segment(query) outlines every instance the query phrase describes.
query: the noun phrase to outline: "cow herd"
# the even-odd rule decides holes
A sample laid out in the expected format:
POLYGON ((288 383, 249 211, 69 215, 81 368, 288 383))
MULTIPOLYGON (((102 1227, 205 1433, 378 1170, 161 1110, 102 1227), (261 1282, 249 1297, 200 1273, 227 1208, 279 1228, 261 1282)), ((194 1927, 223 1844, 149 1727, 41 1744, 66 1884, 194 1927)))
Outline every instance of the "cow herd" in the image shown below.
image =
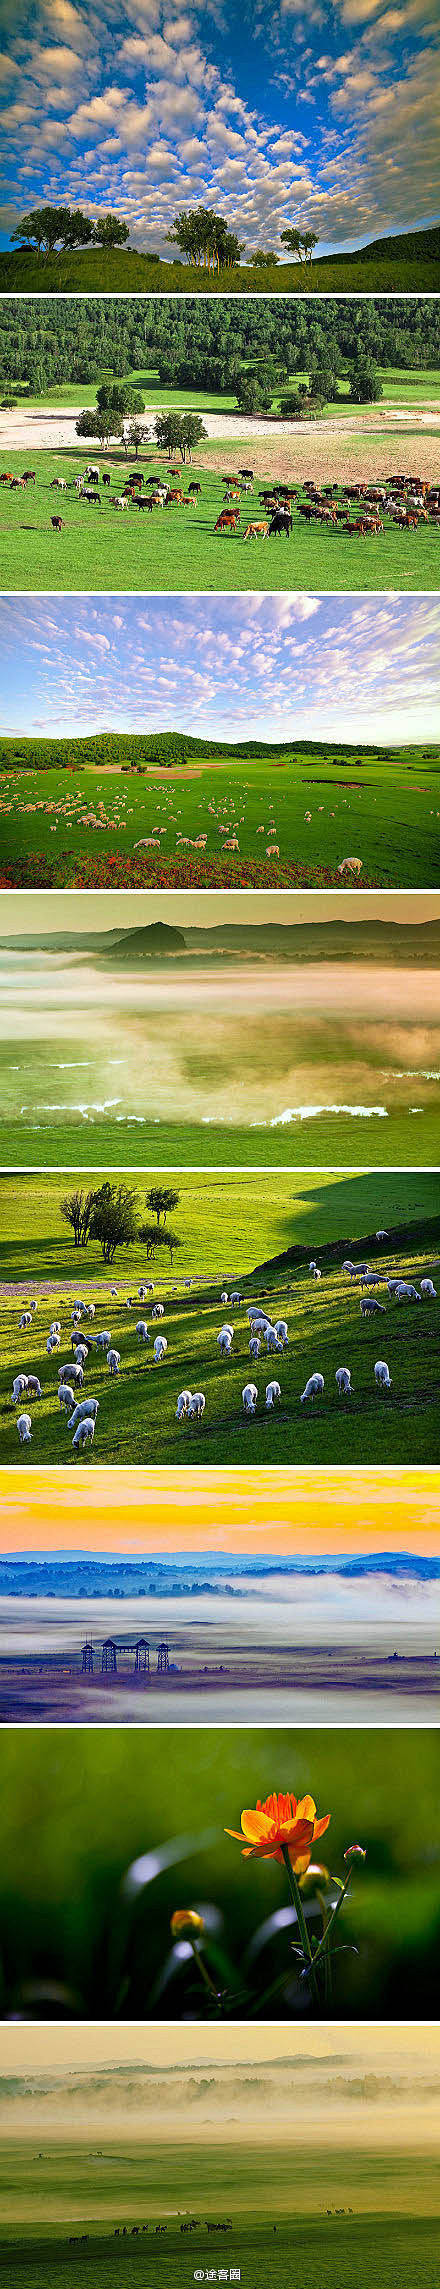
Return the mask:
MULTIPOLYGON (((400 531, 415 531, 420 526, 440 526, 440 486, 415 473, 395 472, 377 484, 368 480, 340 485, 335 482, 320 486, 310 477, 295 485, 277 479, 255 491, 255 470, 243 467, 236 473, 223 477, 224 499, 214 525, 214 535, 237 534, 245 541, 282 537, 289 538, 294 526, 317 524, 331 532, 368 537, 382 535, 387 525, 396 525, 400 531), (255 508, 248 506, 255 498, 255 508)), ((176 463, 164 473, 146 474, 142 467, 129 470, 121 483, 121 469, 100 469, 100 464, 90 463, 78 477, 53 476, 49 489, 68 499, 73 493, 87 508, 101 511, 104 500, 113 513, 153 514, 196 509, 202 492, 200 479, 188 479, 186 470, 176 463)), ((27 469, 18 474, 6 469, 0 476, 0 486, 12 492, 25 491, 36 483, 36 471, 27 469)), ((66 520, 55 506, 50 520, 53 531, 63 532, 66 520)))

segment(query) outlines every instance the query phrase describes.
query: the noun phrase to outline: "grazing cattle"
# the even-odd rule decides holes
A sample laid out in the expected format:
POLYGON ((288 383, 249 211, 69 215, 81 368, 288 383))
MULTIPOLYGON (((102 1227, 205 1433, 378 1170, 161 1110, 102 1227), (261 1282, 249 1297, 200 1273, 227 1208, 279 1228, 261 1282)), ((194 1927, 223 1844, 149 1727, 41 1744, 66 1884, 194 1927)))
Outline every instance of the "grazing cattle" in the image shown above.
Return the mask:
POLYGON ((223 509, 220 513, 219 517, 214 528, 214 532, 220 532, 228 530, 235 532, 236 526, 240 519, 240 510, 235 510, 223 509))
POLYGON ((115 496, 112 505, 115 510, 122 511, 128 509, 129 503, 128 497, 120 496, 115 496))
POLYGON ((52 530, 59 532, 65 528, 64 520, 59 516, 52 516, 51 520, 52 530))
POLYGON ((96 489, 84 488, 81 497, 89 504, 96 504, 101 505, 100 493, 96 489))
POLYGON ((268 537, 269 529, 268 521, 262 520, 249 523, 244 535, 245 542, 251 538, 264 537, 268 537))
POLYGON ((103 472, 102 479, 101 481, 103 486, 110 487, 111 483, 111 474, 108 472, 103 472))
POLYGON ((283 533, 289 536, 292 531, 292 516, 289 512, 285 512, 280 509, 276 511, 272 518, 269 530, 270 535, 277 535, 283 533))
POLYGON ((66 480, 59 477, 55 477, 51 482, 51 489, 58 489, 65 491, 67 488, 66 480))
POLYGON ((201 491, 201 484, 197 481, 191 481, 189 485, 189 494, 196 496, 200 495, 201 491))
POLYGON ((93 465, 89 465, 86 471, 86 479, 93 483, 99 483, 100 477, 100 471, 98 466, 93 465))

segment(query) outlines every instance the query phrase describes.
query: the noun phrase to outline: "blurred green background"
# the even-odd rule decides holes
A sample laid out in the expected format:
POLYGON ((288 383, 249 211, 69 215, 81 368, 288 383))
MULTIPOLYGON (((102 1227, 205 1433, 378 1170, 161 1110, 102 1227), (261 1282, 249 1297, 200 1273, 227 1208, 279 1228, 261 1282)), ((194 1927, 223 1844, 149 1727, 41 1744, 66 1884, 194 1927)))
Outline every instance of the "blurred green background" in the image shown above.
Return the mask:
POLYGON ((330 2015, 435 2018, 439 2005, 440 1877, 439 1734, 428 1730, 159 1729, 155 1732, 75 1729, 3 1733, 0 1743, 2 1862, 0 1917, 1 2009, 45 2017, 71 2011, 93 2018, 203 2015, 205 2005, 185 1957, 164 1968, 170 1947, 169 1919, 174 1907, 205 1905, 214 1942, 227 1951, 235 1970, 237 2017, 261 2007, 264 1992, 285 1968, 290 1983, 263 2014, 271 2018, 310 2009, 305 1990, 292 1981, 288 1925, 255 1940, 257 1928, 288 1904, 285 1872, 275 1863, 244 1862, 239 1846, 223 1833, 225 1825, 239 1828, 241 1809, 275 1789, 314 1794, 319 1814, 331 1811, 331 1824, 320 1851, 332 1873, 342 1874, 344 1848, 358 1841, 367 1847, 367 1863, 356 1875, 338 1925, 341 1952, 330 2015))

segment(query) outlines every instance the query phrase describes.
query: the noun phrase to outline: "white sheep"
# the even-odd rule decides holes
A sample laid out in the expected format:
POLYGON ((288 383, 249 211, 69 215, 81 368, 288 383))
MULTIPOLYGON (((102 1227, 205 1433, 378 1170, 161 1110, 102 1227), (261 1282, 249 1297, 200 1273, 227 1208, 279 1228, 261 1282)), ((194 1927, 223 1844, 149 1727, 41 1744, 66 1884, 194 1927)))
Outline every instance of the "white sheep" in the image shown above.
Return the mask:
POLYGON ((50 1326, 49 1332, 50 1336, 60 1336, 61 1332, 61 1322, 58 1320, 53 1320, 50 1326))
POLYGON ((390 1295, 396 1294, 399 1287, 403 1284, 401 1276, 399 1277, 387 1278, 387 1290, 390 1295))
POLYGON ((373 1314, 385 1314, 385 1306, 379 1302, 376 1298, 369 1296, 362 1296, 360 1303, 360 1314, 364 1318, 373 1314))
POLYGON ((60 1346, 60 1334, 54 1334, 48 1336, 46 1344, 46 1352, 50 1357, 54 1351, 59 1350, 60 1346))
POLYGON ((17 1419, 17 1427, 20 1443, 30 1443, 32 1432, 31 1416, 27 1413, 22 1413, 17 1419))
POLYGON ((107 1330, 102 1330, 93 1339, 96 1347, 105 1350, 111 1345, 112 1339, 111 1332, 107 1330))
POLYGON ((385 1228, 380 1228, 375 1235, 377 1240, 382 1240, 389 1235, 385 1228))
POLYGON ((374 1374, 377 1387, 392 1388, 392 1380, 389 1373, 389 1369, 386 1362, 380 1360, 375 1363, 374 1374))
POLYGON ((339 1367, 335 1374, 335 1378, 337 1383, 339 1396, 350 1395, 352 1390, 351 1381, 351 1371, 345 1367, 339 1367))
POLYGON ((118 1375, 120 1367, 120 1352, 113 1347, 109 1347, 107 1354, 107 1365, 112 1376, 118 1375))
POLYGON ((32 1315, 30 1311, 23 1311, 19 1320, 19 1330, 27 1330, 32 1324, 32 1315))
POLYGON ((86 1419, 93 1419, 95 1422, 99 1406, 99 1400, 95 1398, 90 1398, 78 1403, 74 1406, 73 1413, 69 1416, 68 1427, 74 1429, 77 1423, 86 1419))
POLYGON ((301 1403, 308 1399, 314 1400, 316 1396, 322 1395, 324 1388, 324 1378, 322 1374, 318 1373, 314 1373, 308 1380, 304 1389, 301 1395, 301 1403))
POLYGON ((267 1325, 264 1330, 264 1334, 266 1345, 267 1352, 282 1352, 284 1347, 283 1342, 279 1339, 273 1326, 267 1325))
POLYGON ((230 1299, 232 1305, 239 1305, 243 1302, 243 1298, 238 1291, 232 1291, 230 1299))
POLYGON ((276 1402, 281 1399, 281 1391, 279 1383, 273 1379, 266 1386, 266 1408, 273 1408, 276 1402))
POLYGON ((242 1392, 242 1401, 245 1414, 254 1414, 258 1396, 258 1391, 256 1386, 252 1383, 247 1383, 242 1392))
POLYGON ((317 1268, 315 1259, 312 1259, 309 1263, 309 1271, 312 1275, 317 1268))
POLYGON ((139 1342, 148 1343, 151 1339, 147 1323, 143 1320, 136 1322, 135 1331, 139 1342))
POLYGON ((65 1409, 67 1414, 74 1404, 74 1391, 72 1386, 63 1381, 60 1385, 58 1391, 58 1398, 60 1407, 65 1409))
POLYGON ((152 1307, 152 1317, 157 1319, 164 1317, 164 1307, 163 1303, 157 1301, 152 1307))
POLYGON ((75 1385, 82 1386, 84 1379, 84 1373, 82 1365, 77 1361, 71 1359, 59 1368, 59 1379, 61 1383, 65 1380, 68 1382, 69 1378, 75 1385))
POLYGON ((251 1335, 249 1343, 249 1355, 252 1359, 257 1360, 260 1353, 261 1344, 259 1336, 255 1335, 251 1335))
POLYGON ((229 1298, 227 1292, 223 1290, 221 1294, 220 1300, 223 1305, 227 1304, 229 1298))
POLYGON ((179 1421, 183 1420, 187 1415, 191 1401, 192 1395, 189 1389, 184 1389, 178 1397, 176 1412, 176 1419, 179 1421))
POLYGON ((204 1413, 206 1404, 205 1395, 201 1392, 197 1392, 190 1397, 188 1408, 188 1417, 200 1421, 204 1413))
POLYGON ((351 1259, 345 1259, 342 1265, 342 1269, 347 1272, 352 1273, 354 1272, 355 1268, 351 1259))
POLYGON ((421 1280, 421 1294, 431 1299, 435 1299, 437 1291, 436 1291, 431 1278, 426 1277, 421 1280))
POLYGON ((42 1398, 42 1391, 40 1382, 37 1375, 31 1374, 28 1378, 28 1392, 31 1398, 38 1400, 42 1398))
POLYGON ((81 1419, 74 1432, 72 1441, 72 1445, 75 1450, 80 1449, 87 1443, 93 1443, 95 1428, 95 1421, 90 1415, 81 1419))
POLYGON ((232 1347, 232 1337, 228 1329, 222 1329, 217 1338, 217 1342, 222 1358, 231 1357, 232 1347))
POLYGON ((396 1292, 396 1299, 399 1304, 408 1299, 412 1302, 421 1300, 421 1296, 413 1283, 403 1281, 398 1284, 396 1292))
POLYGON ((88 1355, 88 1347, 84 1343, 75 1344, 73 1355, 75 1362, 84 1368, 88 1355))
POLYGON ((158 1335, 155 1340, 154 1345, 154 1356, 156 1364, 162 1364, 167 1350, 167 1340, 164 1336, 158 1335))
POLYGON ((24 1373, 19 1373, 14 1380, 12 1388, 12 1399, 14 1404, 17 1404, 28 1391, 29 1383, 28 1376, 24 1373))
POLYGON ((318 1281, 321 1280, 321 1271, 316 1264, 313 1267, 312 1274, 313 1278, 318 1281))
POLYGON ((274 1322, 275 1334, 285 1348, 288 1344, 288 1334, 287 1323, 283 1320, 278 1320, 274 1322))
POLYGON ((92 1302, 83 1305, 83 1316, 89 1321, 93 1321, 95 1314, 95 1304, 92 1302))

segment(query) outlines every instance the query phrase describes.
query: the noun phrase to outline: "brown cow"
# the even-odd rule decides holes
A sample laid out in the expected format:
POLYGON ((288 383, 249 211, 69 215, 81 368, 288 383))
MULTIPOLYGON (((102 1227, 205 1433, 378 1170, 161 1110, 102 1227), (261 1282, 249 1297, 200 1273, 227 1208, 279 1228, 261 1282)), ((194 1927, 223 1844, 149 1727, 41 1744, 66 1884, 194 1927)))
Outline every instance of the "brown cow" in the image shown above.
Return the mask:
POLYGON ((268 537, 269 526, 266 520, 250 522, 244 535, 245 542, 250 538, 259 537, 268 537))
POLYGON ((235 532, 236 525, 240 520, 240 511, 223 509, 220 514, 213 531, 217 532, 229 529, 235 532))
POLYGON ((55 531, 60 531, 65 528, 65 521, 59 516, 52 516, 51 521, 52 529, 55 531))

